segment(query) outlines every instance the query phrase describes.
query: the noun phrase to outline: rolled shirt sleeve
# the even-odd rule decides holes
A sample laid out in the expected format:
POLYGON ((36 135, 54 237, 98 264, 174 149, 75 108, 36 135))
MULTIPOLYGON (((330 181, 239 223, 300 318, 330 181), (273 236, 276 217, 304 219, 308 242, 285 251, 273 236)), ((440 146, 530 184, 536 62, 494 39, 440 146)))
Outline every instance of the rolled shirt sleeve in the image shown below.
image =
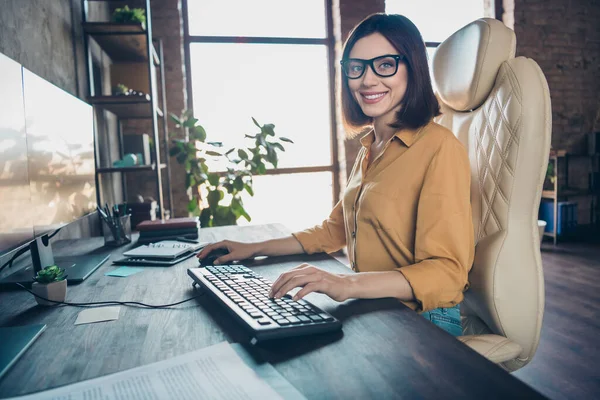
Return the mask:
POLYGON ((325 252, 329 253, 337 251, 343 248, 346 244, 345 226, 343 212, 342 200, 340 200, 333 209, 329 217, 321 224, 305 230, 293 233, 293 235, 300 243, 307 254, 311 254, 321 252, 325 252))
POLYGON ((418 203, 415 240, 415 264, 396 268, 404 275, 411 286, 418 306, 417 311, 426 311, 440 307, 444 304, 457 304, 463 300, 463 293, 468 287, 468 273, 472 265, 474 254, 474 235, 470 199, 470 169, 468 156, 462 144, 454 138, 446 138, 441 145, 431 162, 426 173, 418 203))

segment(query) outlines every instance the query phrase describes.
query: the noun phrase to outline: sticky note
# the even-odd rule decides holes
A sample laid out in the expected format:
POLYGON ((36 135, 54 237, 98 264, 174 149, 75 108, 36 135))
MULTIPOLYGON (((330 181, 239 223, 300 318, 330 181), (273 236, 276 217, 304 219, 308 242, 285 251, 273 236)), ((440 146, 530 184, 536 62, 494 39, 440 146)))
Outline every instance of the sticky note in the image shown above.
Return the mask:
POLYGON ((142 271, 144 270, 142 268, 126 267, 121 267, 104 274, 107 276, 126 277, 142 271))
POLYGON ((120 306, 112 306, 110 307, 99 307, 86 309, 80 312, 74 325, 86 324, 106 321, 115 320, 119 318, 120 306))

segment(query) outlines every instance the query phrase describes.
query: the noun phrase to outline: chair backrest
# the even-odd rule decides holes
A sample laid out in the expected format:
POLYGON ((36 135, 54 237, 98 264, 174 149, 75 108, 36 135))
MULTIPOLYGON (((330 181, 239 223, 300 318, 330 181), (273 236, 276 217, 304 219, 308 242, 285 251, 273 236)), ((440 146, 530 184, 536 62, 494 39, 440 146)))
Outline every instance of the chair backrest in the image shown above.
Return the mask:
POLYGON ((485 18, 470 23, 452 35, 438 47, 432 62, 432 72, 443 114, 436 121, 450 129, 468 149, 472 175, 471 197, 476 243, 474 264, 469 276, 470 288, 465 294, 464 309, 465 318, 464 335, 493 334, 502 336, 521 346, 522 351, 516 358, 502 363, 503 367, 512 371, 528 363, 537 349, 541 329, 544 305, 544 287, 537 221, 539 207, 550 147, 551 129, 550 97, 546 80, 537 63, 525 57, 515 57, 516 40, 514 32, 497 20, 485 18))

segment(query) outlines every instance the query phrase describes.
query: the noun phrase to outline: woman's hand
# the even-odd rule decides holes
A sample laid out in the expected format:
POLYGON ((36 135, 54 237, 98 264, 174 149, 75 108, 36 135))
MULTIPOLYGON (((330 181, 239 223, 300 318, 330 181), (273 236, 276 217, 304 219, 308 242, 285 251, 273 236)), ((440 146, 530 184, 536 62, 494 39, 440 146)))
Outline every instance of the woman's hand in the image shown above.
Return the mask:
POLYGON ((227 249, 229 253, 216 259, 214 263, 215 265, 252 258, 256 256, 259 250, 260 243, 245 243, 226 240, 223 241, 212 243, 204 247, 196 256, 200 259, 205 258, 212 250, 219 249, 227 249))
POLYGON ((351 277, 348 275, 340 275, 330 273, 308 264, 303 264, 280 275, 278 279, 273 283, 269 297, 274 298, 280 298, 296 287, 303 287, 292 299, 296 301, 301 299, 309 293, 314 292, 326 294, 334 300, 339 301, 344 301, 350 297, 351 277))

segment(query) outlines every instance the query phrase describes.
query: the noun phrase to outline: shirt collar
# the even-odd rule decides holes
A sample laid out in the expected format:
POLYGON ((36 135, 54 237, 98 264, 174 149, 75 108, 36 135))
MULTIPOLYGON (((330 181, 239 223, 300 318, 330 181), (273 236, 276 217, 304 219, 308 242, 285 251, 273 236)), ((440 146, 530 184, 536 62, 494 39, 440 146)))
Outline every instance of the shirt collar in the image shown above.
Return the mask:
MULTIPOLYGON (((414 129, 405 128, 398 131, 395 134, 392 138, 397 138, 403 142, 408 148, 415 142, 417 137, 419 133, 427 128, 432 122, 430 122, 424 126, 420 128, 414 129)), ((374 141, 374 130, 370 129, 367 133, 360 138, 361 145, 366 148, 369 149, 371 145, 374 141)))

